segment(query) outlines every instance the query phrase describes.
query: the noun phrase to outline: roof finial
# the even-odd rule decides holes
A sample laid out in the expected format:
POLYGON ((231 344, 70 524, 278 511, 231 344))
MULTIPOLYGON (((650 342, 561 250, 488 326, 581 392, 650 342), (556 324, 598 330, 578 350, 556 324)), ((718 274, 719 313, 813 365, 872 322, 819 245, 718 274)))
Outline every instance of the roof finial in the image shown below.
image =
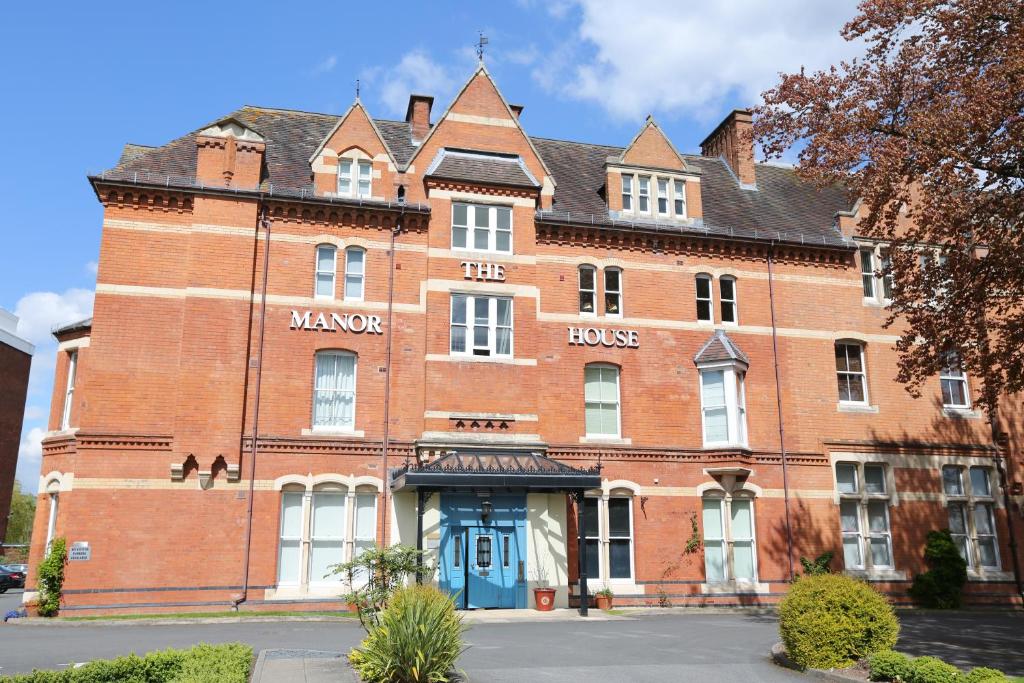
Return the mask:
POLYGON ((489 41, 482 31, 479 31, 479 37, 478 42, 476 46, 476 52, 480 63, 483 63, 484 55, 484 46, 488 44, 489 41))
POLYGON ((355 97, 357 101, 360 97, 360 80, 356 78, 355 85, 355 97))

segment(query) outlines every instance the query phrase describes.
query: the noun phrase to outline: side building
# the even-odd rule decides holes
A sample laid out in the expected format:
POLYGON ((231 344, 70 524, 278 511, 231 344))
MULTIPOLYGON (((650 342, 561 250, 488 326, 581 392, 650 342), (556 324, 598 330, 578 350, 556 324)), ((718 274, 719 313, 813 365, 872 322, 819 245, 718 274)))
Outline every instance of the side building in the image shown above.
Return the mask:
POLYGON ((341 116, 247 106, 158 148, 128 145, 115 168, 90 178, 104 212, 94 319, 62 329, 32 558, 33 568, 55 534, 77 548, 65 584, 65 610, 88 614, 137 610, 306 609, 338 605, 343 588, 329 568, 376 544, 404 543, 424 549, 439 585, 468 608, 533 607, 535 587, 551 586, 561 607, 608 586, 619 604, 771 604, 784 594, 800 558, 834 551, 833 568, 869 579, 900 603, 922 560, 926 532, 950 526, 970 567, 969 599, 976 604, 1019 604, 1013 563, 1022 503, 1017 441, 996 448, 985 415, 973 408, 973 381, 955 366, 939 370, 924 396, 914 400, 896 382, 896 330, 886 329, 885 246, 860 238, 856 228, 866 209, 839 187, 815 189, 784 167, 754 163, 748 111, 731 112, 694 154, 680 153, 650 117, 624 147, 530 137, 522 127, 522 107, 508 104, 482 65, 437 119, 431 97, 412 94, 405 121, 373 119, 358 100, 341 116))
POLYGON ((3 554, 2 545, 6 537, 23 425, 31 362, 35 346, 17 334, 18 317, 4 309, 0 309, 0 558, 3 554))

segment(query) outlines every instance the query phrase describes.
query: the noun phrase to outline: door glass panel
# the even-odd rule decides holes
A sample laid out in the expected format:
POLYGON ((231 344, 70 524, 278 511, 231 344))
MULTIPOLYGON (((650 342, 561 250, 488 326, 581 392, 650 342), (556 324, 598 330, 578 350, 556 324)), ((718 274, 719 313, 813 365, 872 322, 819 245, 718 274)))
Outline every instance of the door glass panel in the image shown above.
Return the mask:
POLYGON ((503 567, 508 568, 510 565, 510 534, 503 534, 502 563, 503 567))
POLYGON ((458 533, 453 536, 453 567, 457 568, 461 568, 462 552, 462 538, 461 533, 458 533))
POLYGON ((477 538, 476 552, 477 550, 476 564, 478 569, 489 569, 491 566, 491 537, 488 535, 479 535, 477 538))

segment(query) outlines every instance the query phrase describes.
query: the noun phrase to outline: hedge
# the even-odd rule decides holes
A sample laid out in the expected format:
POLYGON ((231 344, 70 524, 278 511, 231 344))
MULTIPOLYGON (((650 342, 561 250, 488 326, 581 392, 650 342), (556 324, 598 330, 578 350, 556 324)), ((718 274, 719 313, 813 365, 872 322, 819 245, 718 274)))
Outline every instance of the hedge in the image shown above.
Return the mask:
POLYGON ((894 651, 884 651, 868 657, 870 680, 903 683, 1010 683, 1010 679, 999 670, 986 667, 978 667, 965 674, 956 667, 937 658, 928 656, 913 658, 894 651))
POLYGON ((217 645, 200 644, 186 650, 169 649, 149 653, 141 657, 134 654, 109 660, 96 660, 82 666, 58 671, 35 670, 31 673, 0 676, 0 683, 248 683, 253 654, 251 646, 239 643, 217 645))

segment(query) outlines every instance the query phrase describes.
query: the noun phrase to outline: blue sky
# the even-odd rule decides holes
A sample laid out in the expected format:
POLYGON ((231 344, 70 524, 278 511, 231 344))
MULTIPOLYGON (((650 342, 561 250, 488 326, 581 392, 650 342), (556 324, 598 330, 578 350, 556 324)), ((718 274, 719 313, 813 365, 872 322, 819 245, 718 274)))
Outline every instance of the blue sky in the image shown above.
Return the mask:
POLYGON ((307 6, 282 3, 16 2, 7 7, 0 31, 0 91, 7 106, 0 108, 0 128, 5 134, 0 166, 0 199, 5 210, 0 221, 0 306, 21 315, 20 334, 36 344, 17 476, 27 490, 35 491, 39 469, 39 446, 49 409, 55 349, 49 328, 90 314, 101 231, 101 211, 85 175, 114 165, 125 142, 160 145, 245 104, 341 113, 353 100, 355 79, 361 79, 363 101, 375 118, 403 118, 409 91, 434 95, 436 117, 472 71, 478 29, 490 38, 485 61, 508 101, 525 105, 522 121, 529 134, 609 144, 626 144, 652 112, 681 151, 690 153, 730 108, 752 105, 780 71, 824 67, 854 53, 838 36, 838 28, 855 13, 853 0, 826 3, 798 0, 644 4, 590 0, 522 0, 515 2, 322 3, 307 6))

